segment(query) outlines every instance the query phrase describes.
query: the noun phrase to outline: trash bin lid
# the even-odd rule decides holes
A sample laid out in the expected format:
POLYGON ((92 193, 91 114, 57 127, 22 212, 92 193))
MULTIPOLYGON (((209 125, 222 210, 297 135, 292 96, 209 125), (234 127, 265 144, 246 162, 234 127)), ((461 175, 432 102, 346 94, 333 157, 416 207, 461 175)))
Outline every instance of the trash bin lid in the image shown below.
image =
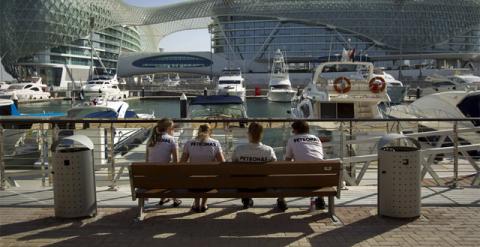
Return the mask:
POLYGON ((63 138, 57 142, 52 145, 52 149, 53 147, 56 151, 60 145, 68 145, 79 144, 91 150, 92 150, 94 149, 94 145, 92 141, 87 136, 83 135, 72 135, 74 136, 70 136, 63 138))
POLYGON ((383 136, 378 143, 378 150, 380 150, 381 149, 395 140, 403 139, 408 140, 414 144, 418 150, 422 149, 420 144, 416 139, 409 137, 406 136, 402 134, 391 133, 393 134, 388 134, 383 136))

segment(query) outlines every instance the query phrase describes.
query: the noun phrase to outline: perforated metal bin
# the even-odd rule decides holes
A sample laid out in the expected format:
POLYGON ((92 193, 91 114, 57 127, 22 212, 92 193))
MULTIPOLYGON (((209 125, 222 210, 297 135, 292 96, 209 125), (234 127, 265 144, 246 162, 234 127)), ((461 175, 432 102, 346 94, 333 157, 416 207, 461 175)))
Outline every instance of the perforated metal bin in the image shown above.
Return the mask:
POLYGON ((420 216, 421 204, 421 147, 419 142, 413 138, 409 138, 399 134, 391 134, 383 137, 378 144, 378 215, 400 218, 410 218, 420 216), (403 145, 409 143, 414 145, 403 145))
POLYGON ((62 139, 57 143, 54 144, 53 166, 54 196, 54 202, 55 216, 65 218, 92 217, 96 215, 97 210, 93 151, 94 145, 88 137, 81 135, 74 135, 62 139))

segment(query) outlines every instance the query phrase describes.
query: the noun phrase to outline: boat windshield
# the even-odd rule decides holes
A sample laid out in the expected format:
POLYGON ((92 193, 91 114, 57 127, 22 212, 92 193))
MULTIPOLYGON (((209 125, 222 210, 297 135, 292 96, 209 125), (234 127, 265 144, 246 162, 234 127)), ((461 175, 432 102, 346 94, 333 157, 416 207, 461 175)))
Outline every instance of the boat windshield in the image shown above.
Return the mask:
POLYGON ((270 86, 272 89, 291 89, 291 86, 289 85, 274 85, 270 86))
MULTIPOLYGON (((457 106, 460 110, 466 117, 475 118, 479 118, 480 116, 480 94, 476 94, 478 95, 474 95, 468 96, 457 106)), ((474 126, 480 126, 480 121, 476 120, 473 121, 474 126)))
POLYGON ((221 80, 220 79, 219 84, 241 84, 241 81, 239 80, 221 80))
POLYGON ((19 90, 24 89, 25 85, 11 85, 8 89, 8 91, 19 90))
POLYGON ((90 81, 89 80, 88 85, 96 85, 94 84, 98 85, 101 85, 105 82, 101 81, 90 81))
POLYGON ((223 104, 219 105, 190 105, 190 118, 206 118, 210 117, 215 118, 215 117, 236 118, 246 118, 245 110, 243 105, 237 104, 223 104))

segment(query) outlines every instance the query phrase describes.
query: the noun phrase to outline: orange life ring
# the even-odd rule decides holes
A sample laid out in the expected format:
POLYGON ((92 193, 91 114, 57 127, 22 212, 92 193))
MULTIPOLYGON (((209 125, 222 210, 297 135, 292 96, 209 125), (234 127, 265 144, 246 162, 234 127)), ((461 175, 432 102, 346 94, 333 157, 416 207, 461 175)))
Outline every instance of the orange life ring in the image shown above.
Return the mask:
POLYGON ((336 92, 343 94, 348 93, 351 89, 351 81, 346 77, 338 77, 334 82, 334 88, 336 92))
POLYGON ((380 77, 373 77, 369 82, 369 88, 371 92, 376 94, 384 91, 386 87, 386 83, 384 78, 380 77), (381 82, 379 84, 377 81, 377 80, 381 82))

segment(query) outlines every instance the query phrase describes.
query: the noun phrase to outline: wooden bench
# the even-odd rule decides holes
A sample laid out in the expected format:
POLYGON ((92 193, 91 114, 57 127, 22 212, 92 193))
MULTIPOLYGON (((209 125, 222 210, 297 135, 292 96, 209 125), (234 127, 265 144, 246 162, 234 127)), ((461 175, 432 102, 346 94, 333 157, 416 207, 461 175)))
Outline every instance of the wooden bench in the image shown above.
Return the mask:
POLYGON ((132 200, 138 199, 139 214, 137 219, 141 220, 145 217, 144 203, 146 198, 196 198, 200 197, 215 198, 266 198, 289 197, 305 197, 324 196, 328 197, 328 211, 333 220, 336 221, 334 206, 334 197, 340 198, 340 192, 342 177, 342 165, 340 161, 297 162, 246 163, 237 162, 233 163, 186 163, 172 164, 134 163, 129 167, 129 171, 132 195, 132 200), (264 191, 246 192, 239 192, 238 188, 247 189, 265 189, 264 191), (213 188, 205 192, 193 192, 188 189, 204 189, 213 188))

